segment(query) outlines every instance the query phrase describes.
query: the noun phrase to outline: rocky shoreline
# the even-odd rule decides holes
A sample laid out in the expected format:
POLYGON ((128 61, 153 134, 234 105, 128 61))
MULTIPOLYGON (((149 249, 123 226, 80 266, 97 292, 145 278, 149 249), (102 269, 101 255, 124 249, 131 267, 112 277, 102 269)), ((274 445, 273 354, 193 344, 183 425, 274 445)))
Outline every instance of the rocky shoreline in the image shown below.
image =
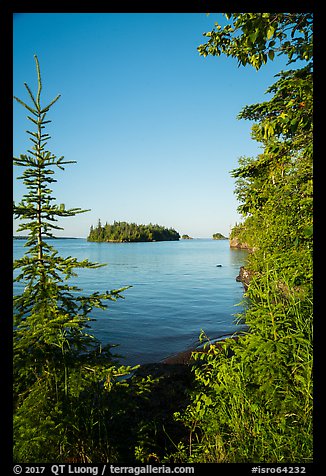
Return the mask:
MULTIPOLYGON (((163 359, 160 363, 169 365, 176 364, 189 364, 193 362, 192 354, 195 352, 207 352, 209 348, 209 345, 202 344, 197 346, 192 347, 184 351, 174 354, 163 359)), ((239 339, 239 335, 233 335, 235 334, 229 336, 225 336, 212 340, 210 343, 220 350, 224 347, 221 345, 225 342, 230 339, 237 340, 239 339)))
POLYGON ((230 238, 229 240, 229 244, 230 248, 234 248, 246 250, 250 252, 254 250, 247 244, 248 243, 242 242, 236 237, 234 238, 230 238))
MULTIPOLYGON (((204 345, 203 343, 202 345, 198 345, 172 355, 165 358, 158 364, 166 364, 170 365, 179 364, 184 364, 186 365, 193 362, 192 356, 193 352, 205 352, 204 345)), ((244 286, 244 290, 247 291, 250 281, 252 277, 252 272, 243 266, 241 266, 239 271, 239 275, 235 278, 237 282, 241 282, 244 286)), ((230 339, 239 340, 239 334, 231 334, 233 335, 223 336, 212 340, 211 343, 221 350, 222 350, 222 345, 226 340, 230 339)))
MULTIPOLYGON (((132 374, 138 377, 146 377, 150 375, 154 378, 163 377, 168 380, 176 378, 181 379, 185 378, 189 379, 192 371, 192 367, 195 362, 193 355, 194 352, 209 352, 210 345, 206 347, 202 344, 174 354, 165 358, 159 362, 153 363, 141 364, 140 367, 132 374)), ((211 341, 211 344, 222 351, 224 349, 222 344, 229 340, 239 340, 240 334, 237 335, 230 335, 211 341)))
POLYGON ((243 266, 241 266, 240 269, 239 274, 236 278, 237 283, 238 282, 241 282, 243 285, 246 292, 247 290, 253 274, 250 270, 247 269, 243 266))

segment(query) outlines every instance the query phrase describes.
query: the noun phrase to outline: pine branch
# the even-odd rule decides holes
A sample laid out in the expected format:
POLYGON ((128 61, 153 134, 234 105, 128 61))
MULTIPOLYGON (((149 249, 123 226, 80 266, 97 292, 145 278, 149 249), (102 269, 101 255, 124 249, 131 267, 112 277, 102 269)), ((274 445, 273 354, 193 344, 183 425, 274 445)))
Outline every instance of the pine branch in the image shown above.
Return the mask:
POLYGON ((38 111, 35 110, 30 107, 24 102, 20 99, 18 97, 14 96, 14 99, 22 105, 27 109, 33 114, 38 117, 38 111))
POLYGON ((34 55, 34 59, 35 59, 37 73, 38 81, 38 86, 37 99, 38 109, 40 109, 40 98, 42 87, 41 75, 40 71, 39 62, 37 56, 38 55, 34 55))

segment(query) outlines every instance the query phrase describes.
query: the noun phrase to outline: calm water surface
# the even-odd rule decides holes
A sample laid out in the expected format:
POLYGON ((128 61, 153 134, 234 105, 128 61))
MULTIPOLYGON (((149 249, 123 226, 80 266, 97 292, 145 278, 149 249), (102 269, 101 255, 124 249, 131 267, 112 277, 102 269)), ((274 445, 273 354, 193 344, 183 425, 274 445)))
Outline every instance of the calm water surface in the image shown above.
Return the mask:
MULTIPOLYGON (((94 309, 92 316, 97 319, 92 325, 93 332, 103 343, 120 344, 115 351, 123 356, 122 363, 133 365, 137 363, 157 362, 170 355, 184 350, 197 343, 201 328, 211 339, 231 334, 245 327, 235 323, 235 315, 243 310, 239 304, 242 300, 243 286, 235 281, 239 268, 245 261, 246 251, 229 248, 228 240, 199 239, 170 242, 136 243, 90 243, 83 239, 58 239, 51 242, 63 258, 69 256, 107 264, 107 266, 93 270, 80 270, 77 278, 72 279, 70 283, 79 285, 86 294, 96 291, 102 292, 129 285, 133 286, 123 293, 125 299, 110 303, 106 311, 94 309)), ((20 257, 25 253, 24 240, 14 240, 14 258, 20 257)), ((22 289, 19 283, 15 288, 16 292, 22 289)))

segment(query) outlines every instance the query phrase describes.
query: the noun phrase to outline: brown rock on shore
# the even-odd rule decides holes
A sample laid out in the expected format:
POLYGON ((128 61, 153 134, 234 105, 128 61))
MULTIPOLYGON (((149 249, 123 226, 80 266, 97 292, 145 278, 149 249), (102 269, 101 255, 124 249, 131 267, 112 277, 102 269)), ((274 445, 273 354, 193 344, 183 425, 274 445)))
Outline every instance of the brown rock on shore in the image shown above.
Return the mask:
POLYGON ((238 238, 234 237, 236 238, 232 238, 229 240, 229 244, 230 248, 235 248, 240 249, 247 250, 250 252, 254 251, 254 248, 250 247, 247 243, 243 242, 241 242, 238 238))
POLYGON ((241 266, 240 269, 239 274, 236 278, 237 283, 238 282, 240 282, 244 285, 245 291, 247 290, 250 283, 250 281, 252 277, 252 272, 244 267, 245 266, 241 266))

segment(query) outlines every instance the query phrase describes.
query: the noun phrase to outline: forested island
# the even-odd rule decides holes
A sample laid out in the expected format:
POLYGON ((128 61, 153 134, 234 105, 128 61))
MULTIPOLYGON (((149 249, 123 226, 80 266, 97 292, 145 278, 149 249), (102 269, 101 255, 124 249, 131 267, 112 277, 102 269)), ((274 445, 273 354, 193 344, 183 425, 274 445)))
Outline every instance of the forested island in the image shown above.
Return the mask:
POLYGON ((180 236, 178 232, 172 228, 166 228, 160 225, 154 224, 145 225, 141 224, 114 221, 113 225, 106 223, 102 226, 100 219, 97 226, 95 229, 92 225, 87 240, 93 242, 143 242, 166 241, 176 241, 180 239, 180 236))
POLYGON ((220 233, 216 233, 212 235, 213 239, 216 240, 222 240, 229 239, 220 233))

